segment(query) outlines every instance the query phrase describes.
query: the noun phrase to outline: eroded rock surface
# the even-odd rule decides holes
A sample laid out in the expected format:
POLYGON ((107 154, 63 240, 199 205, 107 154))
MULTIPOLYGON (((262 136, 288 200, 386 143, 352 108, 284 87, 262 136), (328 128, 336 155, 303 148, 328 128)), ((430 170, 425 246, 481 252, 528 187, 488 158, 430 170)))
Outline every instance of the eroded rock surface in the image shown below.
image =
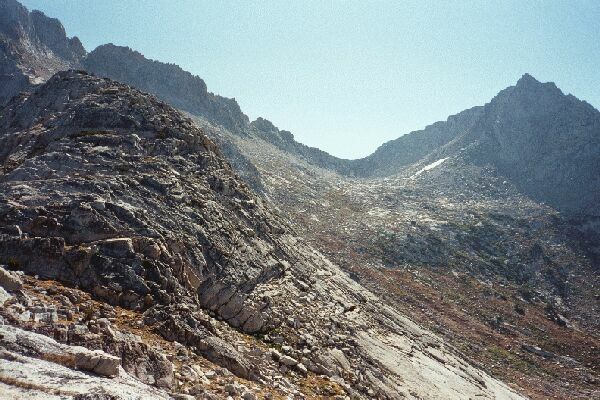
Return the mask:
POLYGON ((170 398, 167 392, 145 385, 129 375, 120 368, 120 358, 98 351, 91 351, 83 347, 63 345, 46 336, 5 325, 0 325, 0 395, 4 399, 79 399, 88 398, 129 399, 149 398, 164 399, 170 398))

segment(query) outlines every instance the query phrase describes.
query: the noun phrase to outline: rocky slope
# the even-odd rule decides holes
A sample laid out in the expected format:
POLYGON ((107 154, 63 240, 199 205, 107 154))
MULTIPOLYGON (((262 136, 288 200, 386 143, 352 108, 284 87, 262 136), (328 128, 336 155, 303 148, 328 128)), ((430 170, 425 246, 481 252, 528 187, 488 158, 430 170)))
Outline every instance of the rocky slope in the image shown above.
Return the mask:
POLYGON ((472 128, 482 113, 482 107, 475 107, 452 116, 445 121, 436 122, 422 130, 409 133, 382 145, 372 154, 364 158, 351 161, 348 168, 356 177, 383 177, 397 174, 408 166, 419 161, 432 152, 447 144, 454 139, 472 128))
POLYGON ((0 106, 4 104, 13 96, 33 85, 42 82, 58 71, 70 68, 78 62, 85 54, 85 50, 77 38, 67 38, 64 29, 58 20, 46 17, 43 13, 36 11, 30 12, 15 0, 0 0, 0 106))
POLYGON ((593 249, 598 241, 549 207, 538 204, 520 193, 519 189, 491 167, 478 167, 458 157, 423 161, 409 166, 405 172, 395 177, 365 180, 350 179, 297 158, 260 139, 237 138, 231 135, 237 146, 254 161, 266 187, 266 196, 297 224, 303 236, 349 273, 351 277, 375 292, 388 304, 426 325, 462 351, 465 357, 506 381, 517 383, 531 398, 593 398, 598 395, 598 316, 597 263, 593 249))
MULTIPOLYGON (((535 200, 547 203, 560 211, 594 226, 598 224, 599 178, 593 172, 599 168, 600 111, 570 95, 566 96, 552 83, 542 84, 526 73, 516 86, 505 89, 488 104, 467 110, 419 131, 413 132, 383 145, 372 154, 360 160, 343 160, 297 142, 290 132, 279 129, 262 117, 250 123, 235 100, 222 97, 209 92, 204 81, 174 65, 147 59, 141 54, 129 48, 110 44, 104 45, 87 54, 77 38, 68 39, 60 22, 35 11, 30 13, 15 0, 1 0, 2 13, 0 20, 0 75, 4 80, 0 104, 33 83, 40 83, 57 71, 67 69, 75 65, 101 76, 108 77, 156 95, 162 100, 237 135, 257 137, 315 166, 332 170, 346 176, 371 177, 391 176, 432 153, 440 155, 456 154, 461 148, 470 148, 472 161, 480 165, 490 164, 518 186, 521 191, 535 200)), ((221 135, 215 137, 240 174, 257 190, 262 192, 263 188, 251 162, 221 135)))
MULTIPOLYGON (((5 233, 0 236, 0 260, 10 269, 23 271, 40 279, 51 279, 87 292, 108 307, 90 307, 75 329, 99 333, 98 346, 127 360, 110 332, 102 334, 102 318, 115 317, 115 306, 140 313, 147 331, 185 346, 186 351, 229 370, 239 378, 256 382, 257 392, 275 387, 282 393, 318 398, 310 384, 316 379, 326 379, 348 395, 366 398, 464 398, 468 396, 518 398, 516 393, 465 362, 439 338, 410 322, 355 282, 294 234, 293 228, 277 216, 236 177, 213 143, 193 122, 164 103, 127 86, 80 72, 59 73, 34 92, 13 99, 0 113, 2 175, 0 179, 0 224, 5 233)), ((128 372, 145 382, 182 394, 191 390, 181 372, 170 383, 150 348, 141 352, 150 366, 139 372, 130 364, 128 372)), ((5 312, 10 323, 38 329, 36 322, 57 321, 53 316, 30 320, 39 309, 29 310, 30 294, 5 312)), ((62 325, 52 324, 44 329, 55 337, 71 340, 58 333, 62 325)), ((224 393, 228 388, 199 387, 200 393, 224 393)))

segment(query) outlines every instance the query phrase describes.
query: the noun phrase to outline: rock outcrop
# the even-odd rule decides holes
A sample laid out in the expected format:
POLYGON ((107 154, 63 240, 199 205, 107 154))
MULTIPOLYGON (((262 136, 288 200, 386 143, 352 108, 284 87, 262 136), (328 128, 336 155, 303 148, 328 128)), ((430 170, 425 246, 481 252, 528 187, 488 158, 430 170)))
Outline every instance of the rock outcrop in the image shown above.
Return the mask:
POLYGON ((120 369, 120 358, 98 351, 91 351, 83 347, 60 344, 46 336, 6 325, 0 325, 0 397, 6 399, 123 399, 121 400, 142 398, 165 399, 171 398, 168 393, 140 382, 120 369))

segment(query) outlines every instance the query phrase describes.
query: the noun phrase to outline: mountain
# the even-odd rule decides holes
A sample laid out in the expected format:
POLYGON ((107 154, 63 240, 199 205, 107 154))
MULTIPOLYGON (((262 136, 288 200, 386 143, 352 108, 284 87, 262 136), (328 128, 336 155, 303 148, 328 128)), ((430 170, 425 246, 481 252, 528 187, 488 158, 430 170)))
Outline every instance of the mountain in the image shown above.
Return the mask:
MULTIPOLYGON (((544 202, 573 217, 598 217, 599 183, 597 175, 590 172, 597 169, 599 161, 600 120, 598 111, 588 104, 573 97, 564 95, 554 84, 542 84, 529 75, 522 77, 515 87, 505 89, 488 104, 467 110, 419 131, 409 133, 383 145, 372 154, 362 159, 354 160, 343 160, 297 142, 289 131, 281 130, 263 117, 250 123, 234 99, 227 99, 208 93, 204 82, 176 66, 149 60, 131 49, 112 45, 104 45, 91 52, 82 62, 82 67, 93 73, 123 82, 154 94, 173 105, 239 136, 255 136, 315 166, 331 170, 346 176, 369 177, 393 176, 408 166, 441 149, 446 153, 476 144, 478 155, 473 155, 473 162, 492 165, 535 200, 544 202)), ((262 191, 255 174, 251 177, 246 175, 250 164, 245 160, 235 168, 247 179, 253 181, 253 188, 262 191)), ((229 142, 222 147, 232 149, 230 159, 238 160, 242 158, 229 142)))
POLYGON ((42 82, 58 71, 70 68, 76 64, 84 56, 86 52, 78 38, 67 38, 65 31, 58 19, 49 18, 39 11, 30 12, 15 0, 1 0, 0 5, 0 106, 6 103, 10 98, 31 85, 42 82))
POLYGON ((596 172, 600 167, 600 112, 587 103, 579 100, 571 95, 565 95, 552 83, 541 83, 526 73, 514 86, 501 91, 484 109, 483 115, 462 142, 479 140, 481 144, 471 150, 474 162, 481 164, 489 163, 495 166, 500 173, 516 184, 518 189, 535 200, 545 203, 568 215, 600 218, 600 178, 596 172))
POLYGON ((362 160, 356 160, 354 169, 362 176, 388 176, 401 172, 403 168, 433 153, 439 158, 457 154, 463 149, 467 149, 465 157, 476 164, 493 166, 498 172, 517 185, 520 191, 537 201, 546 203, 572 217, 598 217, 600 210, 597 206, 600 201, 600 178, 593 172, 600 168, 600 112, 587 103, 571 95, 565 95, 552 83, 542 83, 526 73, 515 85, 502 91, 485 106, 471 109, 451 117, 445 122, 439 122, 421 131, 410 133, 380 147, 376 152, 362 160))
MULTIPOLYGON (((3 54, 1 67, 6 80, 2 103, 34 82, 42 82, 55 72, 77 66, 100 76, 108 77, 154 94, 164 101, 237 135, 254 135, 318 167, 329 169, 346 176, 369 177, 392 176, 436 150, 455 151, 467 146, 474 152, 472 161, 480 165, 489 164, 517 184, 521 191, 538 201, 545 202, 570 216, 584 219, 599 217, 597 204, 600 199, 599 178, 593 172, 599 167, 600 113, 590 105, 562 92, 552 83, 542 84, 526 73, 515 86, 503 90, 489 104, 467 110, 419 131, 411 132, 383 145, 370 155, 359 160, 343 160, 297 142, 289 131, 280 130, 264 117, 250 123, 235 100, 222 97, 209 92, 204 81, 174 65, 147 59, 141 54, 129 48, 110 44, 100 46, 87 55, 77 38, 68 39, 60 22, 37 11, 29 12, 16 1, 3 0, 0 4, 3 10, 0 26, 3 54)), ((258 192, 264 190, 250 162, 221 136, 217 138, 236 168, 258 192)))
MULTIPOLYGON (((390 176, 461 136, 454 146, 468 146, 477 141, 479 154, 474 161, 480 164, 491 164, 516 183, 524 193, 539 201, 543 201, 572 216, 598 217, 599 183, 596 175, 592 173, 598 166, 600 119, 598 110, 572 96, 565 96, 554 84, 542 84, 529 75, 524 75, 515 86, 504 90, 487 105, 466 110, 448 119, 384 144, 371 155, 359 160, 343 160, 297 142, 290 132, 279 129, 266 119, 259 118, 251 124, 234 99, 228 99, 209 92, 204 81, 177 66, 147 59, 141 54, 129 48, 109 44, 100 46, 87 55, 77 38, 68 39, 60 22, 35 11, 30 13, 16 1, 4 0, 1 4, 4 16, 0 23, 5 54, 2 67, 7 78, 4 101, 33 82, 41 82, 57 71, 76 65, 96 74, 120 81, 154 94, 162 100, 238 135, 254 135, 316 166, 333 170, 344 175, 364 177, 390 176)), ((228 143, 222 143, 238 170, 257 190, 262 191, 261 185, 247 160, 228 143)))
MULTIPOLYGON (((457 398, 468 396, 519 398, 512 390, 466 363, 440 339, 407 320, 349 278, 332 263, 293 234, 293 227, 275 214, 237 178, 212 141, 191 120, 156 98, 116 82, 75 71, 59 72, 33 93, 13 98, 0 113, 2 165, 0 208, 0 256, 6 267, 36 276, 26 279, 30 292, 8 295, 9 306, 1 308, 3 319, 18 327, 42 332, 69 343, 96 343, 105 353, 122 355, 125 371, 146 383, 178 392, 192 390, 191 367, 200 356, 250 382, 254 392, 290 393, 294 390, 310 393, 313 379, 323 380, 313 390, 340 391, 359 398, 389 398, 433 396, 457 398), (159 349, 126 334, 129 325, 117 317, 133 313, 141 321, 134 332, 161 341, 176 341, 184 346, 186 355, 171 365, 159 349), (54 281, 52 289, 41 290, 37 279, 54 281), (49 317, 36 317, 34 326, 25 315, 51 312, 49 317), (71 306, 89 301, 88 292, 100 306, 71 306), (58 310, 49 306, 61 296, 67 298, 58 310), (40 307, 40 296, 52 298, 40 307), (82 333, 69 340, 71 330, 82 333), (59 312, 66 318, 51 317, 59 312)), ((43 342, 37 357, 67 366, 72 362, 51 356, 55 344, 43 342)), ((223 379, 222 386, 194 388, 216 394, 238 391, 223 379)), ((101 374, 116 375, 115 359, 108 357, 101 374)), ((4 292, 15 289, 3 280, 4 292)))
MULTIPOLYGON (((108 45, 70 58, 39 43, 26 57, 6 52, 5 65, 17 65, 29 74, 23 87, 15 74, 5 82, 25 91, 0 108, 0 299, 0 317, 4 324, 0 344, 11 367, 1 371, 0 389, 17 397, 30 394, 80 397, 89 391, 128 399, 128 390, 141 396, 198 398, 304 396, 308 398, 518 398, 598 398, 599 307, 596 282, 600 249, 597 209, 598 110, 527 75, 487 103, 391 141, 363 160, 343 160, 297 142, 292 134, 263 118, 250 122, 234 100, 209 93, 203 80, 172 65, 150 60, 130 48, 108 45), (73 390, 55 384, 52 373, 85 383, 73 390), (84 71, 52 72, 76 66, 84 71)), ((29 29, 12 38, 3 36, 13 48, 23 41, 41 43, 29 29)), ((3 27, 15 25, 19 15, 34 15, 25 11, 2 20, 3 27)))

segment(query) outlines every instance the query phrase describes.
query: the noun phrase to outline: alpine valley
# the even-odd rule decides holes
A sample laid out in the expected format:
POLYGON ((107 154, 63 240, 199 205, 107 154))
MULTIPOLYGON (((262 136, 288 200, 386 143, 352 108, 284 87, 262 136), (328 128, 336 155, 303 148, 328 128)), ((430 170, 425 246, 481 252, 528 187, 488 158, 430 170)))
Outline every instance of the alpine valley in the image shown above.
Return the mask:
POLYGON ((265 118, 250 121, 235 101, 209 92, 204 81, 174 65, 151 60, 132 49, 107 43, 88 53, 77 38, 68 38, 60 22, 11 0, 0 0, 0 399, 228 399, 600 399, 600 112, 589 104, 527 74, 489 101, 384 144, 364 159, 344 160, 300 143, 265 118))

